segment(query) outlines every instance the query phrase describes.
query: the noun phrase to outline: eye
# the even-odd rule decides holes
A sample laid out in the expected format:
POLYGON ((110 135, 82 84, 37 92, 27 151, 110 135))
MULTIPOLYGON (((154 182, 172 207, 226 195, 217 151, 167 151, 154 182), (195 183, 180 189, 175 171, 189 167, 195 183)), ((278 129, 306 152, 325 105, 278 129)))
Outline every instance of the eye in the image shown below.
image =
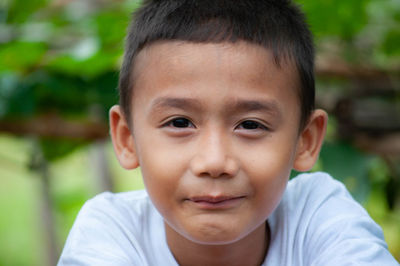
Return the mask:
POLYGON ((170 120, 163 125, 166 126, 178 128, 192 128, 194 127, 193 123, 189 120, 185 118, 181 117, 170 120))
POLYGON ((268 130, 268 128, 262 124, 256 121, 250 120, 246 120, 242 122, 237 126, 237 129, 251 130, 255 130, 259 129, 264 130, 268 130))

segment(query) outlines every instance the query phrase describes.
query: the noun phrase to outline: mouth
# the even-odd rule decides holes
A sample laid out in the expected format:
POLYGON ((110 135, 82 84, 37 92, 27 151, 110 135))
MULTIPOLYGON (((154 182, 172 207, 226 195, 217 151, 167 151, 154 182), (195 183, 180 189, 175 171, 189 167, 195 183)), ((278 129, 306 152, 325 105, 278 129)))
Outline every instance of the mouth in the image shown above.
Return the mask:
POLYGON ((228 209, 233 208, 238 206, 244 201, 245 197, 246 196, 197 196, 189 198, 186 200, 192 203, 197 207, 201 209, 213 210, 224 209, 228 209))

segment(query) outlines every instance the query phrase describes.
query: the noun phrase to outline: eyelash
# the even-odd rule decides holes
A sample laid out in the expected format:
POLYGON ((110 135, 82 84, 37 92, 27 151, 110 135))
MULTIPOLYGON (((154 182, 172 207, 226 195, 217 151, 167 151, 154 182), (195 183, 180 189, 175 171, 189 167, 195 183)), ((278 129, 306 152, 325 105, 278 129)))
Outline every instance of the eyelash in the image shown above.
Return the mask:
POLYGON ((163 124, 163 127, 183 128, 195 128, 194 124, 188 119, 183 117, 176 117, 178 118, 174 118, 163 124), (190 126, 178 126, 175 124, 174 126, 174 122, 175 123, 179 121, 189 125, 190 126))
MULTIPOLYGON (((163 127, 171 127, 180 129, 189 128, 196 128, 192 122, 188 119, 183 117, 176 117, 178 118, 174 118, 163 124, 163 127), (180 126, 176 123, 184 123, 183 126, 180 126)), ((259 122, 252 120, 244 120, 235 127, 235 129, 252 130, 264 130, 268 131, 269 129, 268 127, 259 122), (245 128, 245 124, 246 124, 252 128, 245 128)))
POLYGON ((269 129, 268 127, 257 121, 251 120, 245 120, 240 123, 236 127, 235 129, 252 130, 263 130, 268 131, 269 129), (249 129, 250 128, 244 128, 244 125, 247 124, 247 126, 256 126, 255 128, 253 127, 249 129))

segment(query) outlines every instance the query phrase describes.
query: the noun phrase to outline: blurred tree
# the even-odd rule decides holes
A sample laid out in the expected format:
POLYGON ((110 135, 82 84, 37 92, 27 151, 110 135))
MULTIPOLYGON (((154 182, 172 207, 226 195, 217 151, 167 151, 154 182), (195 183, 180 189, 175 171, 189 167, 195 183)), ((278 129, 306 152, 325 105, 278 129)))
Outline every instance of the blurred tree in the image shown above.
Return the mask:
MULTIPOLYGON (((0 131, 22 136, 34 137, 46 162, 61 158, 70 152, 91 142, 108 138, 107 116, 108 108, 117 102, 118 96, 115 90, 123 48, 123 40, 131 12, 137 7, 139 0, 0 0, 0 131)), ((329 171, 337 178, 343 180, 358 200, 365 200, 372 186, 383 181, 389 205, 393 208, 400 192, 400 76, 400 1, 396 0, 296 0, 304 9, 315 36, 317 47, 317 105, 330 111, 331 117, 328 137, 317 168, 329 171), (375 164, 377 155, 387 164, 375 164), (378 172, 387 173, 387 178, 380 178, 378 172), (371 153, 366 155, 360 149, 371 153)))
MULTIPOLYGON (((31 134, 46 137, 87 140, 105 138, 107 134, 106 118, 109 107, 117 101, 117 96, 114 90, 117 84, 118 70, 123 50, 123 39, 131 12, 137 6, 139 1, 124 1, 90 0, 80 1, 58 0, 36 0, 27 2, 20 0, 3 0, 0 5, 0 130, 22 135, 31 134)), ((337 97, 324 102, 332 113, 339 100, 347 97, 354 98, 354 91, 370 91, 376 89, 390 91, 389 96, 393 99, 398 98, 398 88, 400 72, 400 17, 400 2, 395 0, 362 0, 358 1, 336 0, 323 1, 309 0, 297 0, 307 14, 312 29, 316 37, 318 53, 317 68, 321 83, 320 95, 324 96, 326 83, 332 84, 332 77, 344 81, 333 89, 337 97)), ((394 114, 394 123, 387 121, 393 126, 393 131, 398 131, 398 115, 394 114)), ((398 112, 398 101, 394 101, 392 111, 398 112)), ((350 110, 351 114, 344 114, 351 117, 354 112, 363 112, 363 110, 350 110)), ((357 123, 356 118, 349 123, 357 123)))

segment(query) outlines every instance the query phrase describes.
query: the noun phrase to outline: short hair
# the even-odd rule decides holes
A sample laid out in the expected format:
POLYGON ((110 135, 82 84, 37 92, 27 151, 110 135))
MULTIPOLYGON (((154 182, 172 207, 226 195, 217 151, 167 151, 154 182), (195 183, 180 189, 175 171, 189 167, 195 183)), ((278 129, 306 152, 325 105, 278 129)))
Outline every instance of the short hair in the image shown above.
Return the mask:
POLYGON ((119 78, 120 105, 123 112, 130 125, 131 99, 133 95, 134 83, 132 79, 135 57, 146 46, 159 41, 185 41, 195 43, 215 43, 244 41, 261 46, 272 51, 276 65, 280 68, 280 63, 284 60, 292 63, 298 71, 300 86, 298 93, 301 113, 300 122, 300 129, 304 128, 311 113, 314 109, 315 93, 314 68, 314 47, 311 33, 309 29, 304 15, 299 8, 289 0, 145 0, 133 15, 125 41, 125 52, 119 78))

